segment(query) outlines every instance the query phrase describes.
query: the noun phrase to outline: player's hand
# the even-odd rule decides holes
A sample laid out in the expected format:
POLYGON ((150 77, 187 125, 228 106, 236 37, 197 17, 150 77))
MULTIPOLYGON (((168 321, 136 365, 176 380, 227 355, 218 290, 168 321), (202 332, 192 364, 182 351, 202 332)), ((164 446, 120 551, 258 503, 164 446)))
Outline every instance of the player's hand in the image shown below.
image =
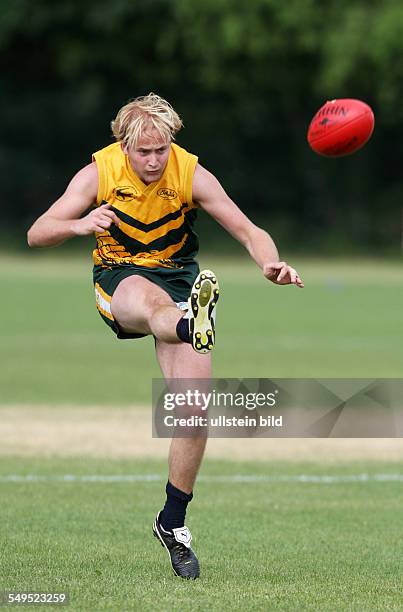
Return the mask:
POLYGON ((280 285, 293 284, 303 289, 304 285, 296 270, 283 261, 280 262, 273 262, 265 264, 263 268, 263 272, 265 277, 270 280, 274 283, 280 285))
POLYGON ((109 228, 113 224, 119 226, 120 221, 116 214, 111 209, 111 204, 106 204, 98 207, 81 219, 74 221, 74 230, 77 235, 87 235, 96 232, 102 232, 109 228))

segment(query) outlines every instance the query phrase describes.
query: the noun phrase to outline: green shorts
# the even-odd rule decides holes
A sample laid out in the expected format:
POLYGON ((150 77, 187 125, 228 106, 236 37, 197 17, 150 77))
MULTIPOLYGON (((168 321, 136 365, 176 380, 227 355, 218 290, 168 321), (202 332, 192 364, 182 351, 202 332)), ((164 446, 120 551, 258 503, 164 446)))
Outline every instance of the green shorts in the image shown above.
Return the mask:
POLYGON ((111 303, 113 294, 120 282, 128 276, 139 275, 151 281, 163 289, 179 307, 183 307, 183 303, 187 302, 194 281, 199 271, 199 266, 195 260, 191 260, 179 268, 167 268, 163 267, 153 268, 147 268, 130 264, 107 266, 95 265, 93 269, 93 278, 94 282, 97 308, 103 320, 115 333, 119 339, 142 338, 146 334, 126 333, 120 329, 111 312, 111 303))

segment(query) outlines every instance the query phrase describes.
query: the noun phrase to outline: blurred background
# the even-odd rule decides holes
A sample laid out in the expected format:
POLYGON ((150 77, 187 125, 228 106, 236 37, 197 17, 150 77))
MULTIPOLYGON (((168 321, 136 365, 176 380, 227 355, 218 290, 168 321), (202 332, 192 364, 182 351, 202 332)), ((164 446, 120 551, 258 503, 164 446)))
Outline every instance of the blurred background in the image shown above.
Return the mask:
POLYGON ((303 291, 262 282, 261 272, 239 244, 203 213, 199 214, 200 264, 218 272, 222 289, 217 348, 213 356, 215 377, 400 377, 403 367, 400 329, 403 305, 402 234, 403 186, 401 163, 403 156, 403 3, 399 0, 288 0, 209 0, 87 1, 16 0, 3 6, 0 24, 1 66, 1 116, 0 165, 3 178, 0 281, 3 317, 0 321, 0 403, 150 405, 151 378, 160 375, 151 339, 119 343, 95 310, 91 270, 92 236, 73 240, 57 249, 28 250, 25 230, 64 190, 73 173, 91 160, 91 153, 112 142, 110 122, 129 99, 153 91, 167 98, 184 119, 185 128, 177 137, 180 145, 199 155, 200 162, 215 173, 231 196, 249 216, 273 235, 283 257, 296 267, 307 285, 303 291), (371 141, 356 154, 340 159, 322 158, 311 151, 305 137, 312 116, 327 99, 344 97, 361 98, 373 107, 377 123, 371 141), (122 381, 119 385, 99 385, 105 358, 109 379, 122 381))
POLYGON ((403 5, 400 0, 288 0, 202 0, 94 1, 15 0, 3 6, 0 24, 1 110, 0 169, 3 176, 0 280, 3 316, 0 322, 0 387, 2 403, 150 405, 151 377, 160 376, 151 339, 118 343, 95 310, 91 271, 92 236, 73 240, 56 249, 27 249, 26 228, 62 193, 73 174, 91 160, 91 153, 112 142, 110 123, 121 106, 132 98, 153 91, 167 98, 183 118, 186 128, 177 135, 180 144, 198 155, 201 163, 214 172, 241 209, 273 235, 282 256, 298 269, 307 286, 303 291, 262 282, 260 271, 244 250, 206 214, 199 213, 200 264, 218 272, 222 289, 217 347, 213 354, 215 377, 401 377, 403 362, 401 343, 402 282, 403 128, 403 5), (360 98, 372 106, 377 121, 371 141, 354 155, 338 159, 322 158, 311 151, 305 137, 312 116, 328 98, 360 98), (105 368, 105 354, 109 379, 120 380, 120 385, 100 385, 100 374, 105 368))
MULTIPOLYGON (((50 1, 15 0, 3 4, 0 27, 1 65, 1 121, 0 168, 3 177, 1 240, 4 247, 25 248, 26 227, 63 192, 70 177, 91 158, 91 153, 111 142, 110 122, 128 99, 154 91, 168 99, 184 119, 185 127, 177 142, 200 156, 200 162, 215 173, 231 196, 250 216, 273 234, 283 252, 343 254, 348 253, 400 256, 403 189, 401 162, 403 155, 403 5, 400 0, 371 1, 365 0, 214 0, 122 0, 50 1), (313 114, 327 99, 357 97, 372 105, 377 122, 371 142, 353 157, 329 160, 316 156, 306 144, 306 131, 313 114)), ((221 232, 211 227, 210 239, 217 250, 229 248, 221 232)))
POLYGON ((0 170, 2 178, 0 240, 0 494, 1 500, 0 547, 0 590, 39 589, 49 592, 70 591, 73 610, 150 610, 220 610, 401 610, 402 542, 402 439, 211 440, 189 518, 206 579, 192 591, 169 580, 164 551, 150 542, 152 520, 163 499, 168 440, 151 439, 151 381, 160 374, 151 337, 135 341, 118 341, 96 312, 91 273, 92 237, 73 240, 57 249, 28 250, 25 230, 64 190, 72 175, 91 160, 91 153, 112 142, 110 122, 129 99, 154 91, 169 100, 185 121, 177 142, 197 155, 251 219, 272 233, 283 257, 296 267, 306 284, 304 290, 267 283, 244 250, 204 214, 199 214, 200 263, 218 273, 221 288, 213 371, 216 378, 400 378, 403 371, 402 330, 403 294, 402 243, 403 175, 403 0, 35 0, 2 0, 0 24, 0 170), (327 99, 360 98, 372 106, 377 121, 372 139, 360 152, 342 159, 323 159, 310 150, 305 137, 312 116, 327 99))

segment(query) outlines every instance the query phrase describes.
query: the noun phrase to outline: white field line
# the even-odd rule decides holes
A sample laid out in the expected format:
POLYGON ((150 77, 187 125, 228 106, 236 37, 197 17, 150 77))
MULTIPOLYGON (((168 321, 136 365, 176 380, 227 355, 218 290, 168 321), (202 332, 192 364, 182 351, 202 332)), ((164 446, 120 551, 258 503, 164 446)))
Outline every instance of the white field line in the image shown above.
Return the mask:
MULTIPOLYGON (((279 483, 326 484, 380 482, 403 482, 403 474, 369 474, 363 473, 352 475, 239 475, 198 476, 198 482, 215 483, 279 483)), ((10 474, 0 476, 0 483, 43 483, 52 482, 75 483, 123 483, 146 482, 161 482, 166 480, 166 476, 155 474, 123 475, 78 475, 70 474, 54 476, 33 474, 22 475, 10 474)))

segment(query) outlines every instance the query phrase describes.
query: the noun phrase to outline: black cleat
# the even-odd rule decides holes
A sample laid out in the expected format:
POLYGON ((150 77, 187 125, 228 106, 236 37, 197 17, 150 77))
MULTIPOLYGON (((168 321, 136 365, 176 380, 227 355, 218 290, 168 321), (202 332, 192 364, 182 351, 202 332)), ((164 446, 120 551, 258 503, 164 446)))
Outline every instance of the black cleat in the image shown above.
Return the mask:
POLYGON ((159 521, 160 512, 153 523, 153 534, 159 540, 161 544, 167 551, 170 557, 171 564, 175 575, 187 579, 195 579, 199 577, 200 573, 199 561, 190 547, 192 537, 190 531, 186 526, 168 531, 164 530, 159 521))

